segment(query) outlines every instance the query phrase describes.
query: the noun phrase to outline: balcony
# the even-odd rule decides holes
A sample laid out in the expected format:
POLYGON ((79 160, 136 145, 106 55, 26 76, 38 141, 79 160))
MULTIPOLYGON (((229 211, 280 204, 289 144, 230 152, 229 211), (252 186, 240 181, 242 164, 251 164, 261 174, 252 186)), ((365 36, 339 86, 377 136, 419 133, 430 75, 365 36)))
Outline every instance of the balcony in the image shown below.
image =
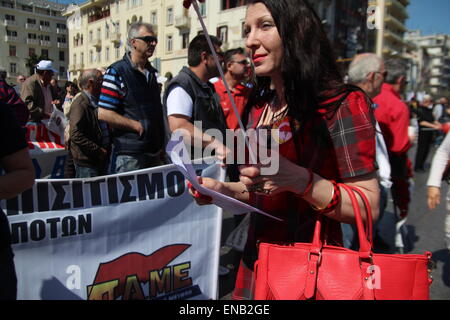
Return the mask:
POLYGON ((26 29, 31 30, 39 30, 39 26, 36 24, 30 23, 26 23, 25 26, 26 29))
POLYGON ((40 40, 40 45, 44 47, 51 47, 51 42, 47 40, 40 40))
POLYGON ((83 71, 85 66, 84 67, 84 63, 78 63, 76 66, 75 70, 82 71, 83 71))
POLYGON ((75 64, 70 64, 68 67, 69 71, 76 71, 77 69, 77 65, 75 64))
POLYGON ((58 42, 57 44, 57 48, 59 48, 63 49, 68 48, 68 47, 67 43, 58 42))
POLYGON ((68 34, 68 33, 67 29, 57 28, 56 31, 57 34, 68 34))
POLYGON ((89 44, 97 48, 100 48, 102 45, 102 40, 100 39, 93 39, 89 41, 89 44))
POLYGON ((19 41, 17 36, 10 36, 6 35, 5 38, 5 42, 15 42, 15 43, 19 42, 19 41))
POLYGON ((5 25, 3 26, 10 27, 17 27, 18 25, 17 21, 13 20, 9 20, 5 19, 3 24, 5 25))
POLYGON ((49 32, 51 32, 51 28, 48 26, 40 25, 40 31, 45 32, 51 33, 49 32))
POLYGON ((185 16, 178 16, 180 17, 176 17, 175 22, 175 27, 181 30, 188 29, 190 29, 190 18, 185 16))
POLYGON ((27 44, 34 45, 39 45, 40 43, 39 39, 32 39, 28 38, 26 42, 27 44))
POLYGON ((116 44, 120 43, 121 34, 118 32, 113 32, 110 34, 110 38, 111 42, 115 43, 116 44))

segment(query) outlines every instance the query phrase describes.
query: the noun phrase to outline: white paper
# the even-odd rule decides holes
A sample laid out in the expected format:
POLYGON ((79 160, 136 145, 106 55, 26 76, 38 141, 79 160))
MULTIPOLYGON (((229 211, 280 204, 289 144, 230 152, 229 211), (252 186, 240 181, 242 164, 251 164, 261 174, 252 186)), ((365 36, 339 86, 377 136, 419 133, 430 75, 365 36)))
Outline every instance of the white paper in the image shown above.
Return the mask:
POLYGON ((282 222, 283 220, 268 214, 256 208, 245 203, 210 189, 204 187, 198 183, 198 178, 194 169, 188 151, 181 135, 178 140, 170 140, 166 147, 166 151, 170 157, 173 164, 177 166, 180 171, 182 172, 186 179, 190 181, 192 185, 200 194, 208 196, 212 198, 212 203, 233 214, 244 214, 250 212, 255 212, 269 217, 282 222))

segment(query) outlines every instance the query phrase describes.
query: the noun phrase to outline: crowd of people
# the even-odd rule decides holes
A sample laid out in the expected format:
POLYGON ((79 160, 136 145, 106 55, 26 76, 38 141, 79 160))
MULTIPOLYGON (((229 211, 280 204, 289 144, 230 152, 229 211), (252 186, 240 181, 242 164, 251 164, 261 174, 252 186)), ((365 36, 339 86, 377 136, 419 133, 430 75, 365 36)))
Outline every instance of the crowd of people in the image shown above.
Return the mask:
MULTIPOLYGON (((247 241, 238 273, 233 298, 250 300, 253 296, 254 270, 258 242, 311 242, 317 217, 322 216, 327 244, 352 247, 356 245, 350 224, 354 223, 354 214, 349 196, 339 188, 340 183, 359 188, 369 200, 375 221, 384 215, 389 192, 401 219, 408 215, 410 199, 410 180, 415 172, 420 174, 426 171, 425 164, 433 141, 442 142, 439 159, 434 161, 429 183, 429 206, 434 209, 440 198, 440 185, 450 154, 450 138, 441 132, 450 118, 450 107, 445 97, 435 105, 431 96, 425 96, 421 102, 414 98, 407 104, 403 99, 406 85, 407 66, 399 59, 384 60, 375 54, 367 53, 357 55, 349 67, 347 81, 341 74, 322 23, 306 0, 249 0, 244 27, 246 48, 234 48, 222 53, 220 40, 212 35, 213 53, 204 34, 197 35, 189 44, 187 64, 167 85, 163 94, 157 71, 148 60, 154 54, 158 39, 151 23, 138 22, 130 25, 127 37, 127 51, 123 58, 105 69, 84 70, 76 83, 68 81, 62 90, 58 86, 51 60, 42 60, 36 66, 36 73, 29 77, 19 76, 16 87, 9 86, 0 72, 0 86, 2 145, 0 163, 7 173, 0 178, 0 198, 4 199, 25 190, 34 179, 32 174, 23 179, 19 175, 30 171, 28 154, 19 128, 29 122, 38 122, 50 118, 54 108, 61 109, 69 120, 65 135, 65 141, 68 152, 65 171, 66 178, 85 178, 158 166, 168 163, 164 148, 172 131, 183 129, 189 133, 189 144, 212 148, 223 161, 232 151, 219 139, 203 132, 215 128, 225 136, 226 129, 235 130, 240 127, 240 118, 247 129, 288 128, 291 138, 280 142, 279 171, 274 175, 263 174, 262 164, 228 165, 228 179, 224 182, 206 178, 200 180, 202 185, 253 205, 289 223, 278 223, 256 214, 251 214, 247 241), (413 167, 407 151, 417 142, 417 151, 413 167), (4 194, 4 185, 14 178, 18 187, 4 194), (220 77, 215 58, 223 65, 224 77, 220 77), (14 125, 12 110, 19 123, 14 125)), ((12 261, 6 221, 2 213, 0 268, 9 267, 9 273, 0 271, 0 277, 9 277, 10 288, 0 287, 0 299, 15 296, 12 261)), ((210 205, 210 199, 203 196, 190 186, 189 190, 199 205, 210 205)), ((375 246, 379 249, 386 246, 380 237, 375 237, 375 246)), ((450 240, 450 217, 447 222, 447 236, 450 240)))

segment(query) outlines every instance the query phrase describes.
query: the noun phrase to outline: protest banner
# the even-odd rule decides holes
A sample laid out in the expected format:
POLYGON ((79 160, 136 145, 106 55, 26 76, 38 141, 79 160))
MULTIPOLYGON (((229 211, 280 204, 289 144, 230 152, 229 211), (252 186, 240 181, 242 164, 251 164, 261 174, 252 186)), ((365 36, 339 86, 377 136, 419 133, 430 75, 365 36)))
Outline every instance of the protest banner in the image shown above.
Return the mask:
MULTIPOLYGON (((33 187, 15 198, 0 202, 10 223, 18 282, 18 299, 166 299, 216 299, 218 294, 217 288, 222 210, 215 206, 197 206, 189 194, 183 175, 172 164, 154 168, 88 179, 37 180, 33 187)), ((224 180, 224 170, 218 165, 197 164, 194 169, 203 176, 224 180)))
POLYGON ((64 175, 64 166, 67 153, 65 149, 63 141, 59 135, 49 130, 44 123, 31 123, 31 122, 26 125, 26 138, 28 142, 29 149, 29 153, 34 165, 37 178, 62 178, 64 175))

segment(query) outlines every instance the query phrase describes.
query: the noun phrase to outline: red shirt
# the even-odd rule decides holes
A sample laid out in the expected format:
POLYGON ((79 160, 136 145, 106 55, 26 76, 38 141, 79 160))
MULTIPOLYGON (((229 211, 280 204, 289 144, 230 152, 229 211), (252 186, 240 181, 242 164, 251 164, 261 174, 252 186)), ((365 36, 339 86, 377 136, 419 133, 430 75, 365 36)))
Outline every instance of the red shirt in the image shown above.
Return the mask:
POLYGON ((394 90, 391 85, 384 83, 381 92, 373 101, 379 106, 375 110, 375 116, 379 124, 385 140, 388 151, 395 154, 402 154, 407 152, 410 147, 410 143, 408 135, 408 130, 410 119, 409 110, 407 106, 401 99, 400 95, 396 92, 394 90))
MULTIPOLYGON (((225 116, 228 128, 235 130, 239 128, 239 124, 226 90, 225 86, 222 79, 214 83, 215 90, 219 94, 220 98, 220 102, 225 116)), ((231 92, 237 107, 240 116, 242 116, 243 112, 249 96, 251 89, 242 84, 238 84, 231 92)))

